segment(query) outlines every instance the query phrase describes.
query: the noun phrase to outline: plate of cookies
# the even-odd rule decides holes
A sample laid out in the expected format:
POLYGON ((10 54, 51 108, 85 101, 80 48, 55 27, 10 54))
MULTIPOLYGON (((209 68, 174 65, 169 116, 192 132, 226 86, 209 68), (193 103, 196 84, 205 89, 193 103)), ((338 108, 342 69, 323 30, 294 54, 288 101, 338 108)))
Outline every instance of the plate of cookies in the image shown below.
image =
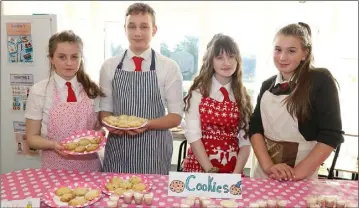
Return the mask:
POLYGON ((64 148, 63 152, 64 152, 71 155, 80 155, 91 154, 95 153, 105 146, 106 142, 106 138, 103 134, 102 132, 91 130, 87 130, 89 131, 80 132, 76 134, 64 139, 62 142, 63 146, 64 144, 64 148))
POLYGON ((136 129, 144 127, 147 124, 148 120, 144 118, 142 118, 135 116, 123 115, 119 115, 121 116, 110 116, 106 117, 103 119, 103 123, 107 126, 115 129, 126 130, 136 129))
POLYGON ((115 175, 114 176, 106 178, 106 179, 102 184, 101 189, 102 187, 102 192, 108 195, 117 194, 115 195, 122 196, 125 192, 130 191, 144 193, 144 194, 149 192, 152 188, 152 184, 146 177, 134 175, 125 176, 115 175))
POLYGON ((51 207, 83 207, 88 206, 95 203, 100 199, 102 195, 101 190, 99 187, 92 183, 86 182, 76 182, 76 183, 60 185, 55 188, 51 189, 43 195, 43 199, 44 203, 51 207))

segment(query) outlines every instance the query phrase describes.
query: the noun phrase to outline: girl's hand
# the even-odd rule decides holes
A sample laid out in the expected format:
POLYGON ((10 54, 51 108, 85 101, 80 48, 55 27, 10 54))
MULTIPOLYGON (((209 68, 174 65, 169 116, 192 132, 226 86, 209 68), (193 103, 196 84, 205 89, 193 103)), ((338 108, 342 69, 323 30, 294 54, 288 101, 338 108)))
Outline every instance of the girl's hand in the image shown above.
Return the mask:
POLYGON ((283 180, 286 181, 291 181, 295 180, 296 176, 295 177, 295 172, 293 168, 284 163, 281 163, 273 165, 269 168, 269 174, 268 174, 270 178, 281 181, 283 180))
MULTIPOLYGON (((301 180, 306 178, 307 177, 306 173, 307 174, 306 170, 302 169, 304 168, 299 168, 295 167, 294 170, 296 178, 295 179, 296 181, 301 180)), ((310 175, 314 173, 314 171, 310 174, 310 175)))
POLYGON ((68 156, 68 154, 64 152, 63 153, 64 147, 64 146, 58 142, 56 141, 54 141, 53 144, 52 148, 55 152, 61 156, 66 157, 68 156))

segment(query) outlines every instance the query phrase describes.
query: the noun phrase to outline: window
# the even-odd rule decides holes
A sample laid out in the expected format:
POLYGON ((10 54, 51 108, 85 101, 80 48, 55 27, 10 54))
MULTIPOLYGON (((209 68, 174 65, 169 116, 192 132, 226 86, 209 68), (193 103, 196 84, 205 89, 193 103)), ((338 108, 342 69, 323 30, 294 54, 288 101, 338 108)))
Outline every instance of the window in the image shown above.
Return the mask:
POLYGON ((191 81, 196 74, 198 70, 198 49, 199 37, 197 36, 185 35, 181 41, 174 44, 175 46, 170 48, 169 45, 166 40, 162 40, 160 47, 160 52, 161 54, 170 58, 176 61, 180 68, 183 76, 184 81, 191 81))
POLYGON ((199 38, 198 36, 184 35, 183 39, 176 43, 174 47, 169 47, 169 44, 164 39, 161 43, 160 48, 160 53, 165 56, 170 58, 177 62, 179 66, 182 73, 184 83, 183 90, 183 97, 187 94, 189 88, 192 83, 192 79, 194 78, 198 71, 198 48, 199 38))
POLYGON ((195 17, 194 11, 188 10, 180 10, 176 12, 176 15, 172 15, 166 10, 158 11, 157 17, 158 29, 156 36, 157 47, 159 44, 159 53, 176 61, 180 68, 184 80, 183 91, 184 96, 186 95, 188 90, 192 83, 192 81, 198 71, 199 66, 200 30, 200 21, 195 17))
MULTIPOLYGON (((315 66, 328 68, 338 80, 340 87, 340 99, 343 125, 343 129, 349 134, 358 134, 358 8, 358 1, 346 2, 312 2, 298 3, 297 1, 287 2, 210 2, 147 2, 156 10, 158 31, 152 42, 153 48, 160 53, 177 61, 181 69, 184 79, 184 95, 192 83, 192 79, 198 72, 206 46, 215 33, 223 33, 231 36, 238 42, 243 60, 243 81, 252 99, 254 106, 262 82, 267 78, 277 73, 272 60, 272 42, 276 31, 285 24, 302 21, 308 23, 312 28, 315 62, 315 66)), ((72 24, 63 24, 62 28, 71 27, 80 33, 84 40, 87 68, 92 78, 97 81, 101 63, 105 59, 119 54, 129 45, 123 28, 125 9, 134 2, 125 1, 111 2, 36 2, 16 2, 4 1, 4 15, 12 14, 53 13, 59 15, 59 22, 64 16, 68 16, 72 24), (72 21, 76 19, 82 19, 79 21, 72 21)))
POLYGON ((104 59, 107 59, 113 56, 117 56, 122 54, 121 53, 127 48, 128 48, 128 43, 127 38, 124 33, 124 26, 123 28, 124 23, 122 22, 105 22, 104 27, 105 34, 103 35, 105 36, 104 43, 104 59))

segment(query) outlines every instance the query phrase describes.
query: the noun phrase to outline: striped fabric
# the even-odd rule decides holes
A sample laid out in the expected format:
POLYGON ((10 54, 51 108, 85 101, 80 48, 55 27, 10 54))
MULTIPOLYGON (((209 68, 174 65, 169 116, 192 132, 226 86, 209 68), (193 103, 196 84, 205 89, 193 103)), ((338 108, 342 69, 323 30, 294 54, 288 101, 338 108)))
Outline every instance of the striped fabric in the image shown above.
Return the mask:
MULTIPOLYGON (((110 172, 148 174, 168 174, 170 167, 173 149, 172 135, 169 130, 149 130, 134 136, 126 135, 120 136, 109 134, 105 150, 105 154, 103 164, 103 171, 110 172)), ((152 50, 152 57, 151 70, 147 72, 131 72, 122 70, 122 64, 126 51, 117 69, 112 83, 114 115, 132 115, 149 119, 153 119, 161 117, 165 115, 165 109, 161 100, 155 68, 155 54, 152 50)))

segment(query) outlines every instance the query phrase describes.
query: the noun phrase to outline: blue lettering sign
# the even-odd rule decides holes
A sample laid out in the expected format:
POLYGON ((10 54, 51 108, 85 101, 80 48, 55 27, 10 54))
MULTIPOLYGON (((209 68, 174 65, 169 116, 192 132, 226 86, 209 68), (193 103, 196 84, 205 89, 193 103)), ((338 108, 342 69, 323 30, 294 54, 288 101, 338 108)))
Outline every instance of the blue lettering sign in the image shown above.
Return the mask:
POLYGON ((185 186, 188 191, 194 191, 195 189, 196 188, 191 188, 193 189, 189 188, 189 183, 191 178, 195 178, 193 179, 197 178, 193 175, 189 175, 191 176, 187 177, 185 186))
MULTIPOLYGON (((207 187, 208 188, 206 184, 203 184, 202 189, 203 191, 207 191, 207 187)), ((210 191, 210 190, 209 189, 209 191, 210 191)))
POLYGON ((208 180, 207 183, 202 183, 194 182, 190 188, 190 185, 191 179, 196 179, 196 176, 194 175, 189 175, 186 180, 185 183, 185 189, 192 192, 195 191, 213 192, 220 193, 225 193, 225 194, 230 192, 229 187, 230 186, 226 184, 224 185, 217 185, 216 181, 215 183, 214 181, 214 177, 208 176, 208 180))
POLYGON ((224 185, 223 187, 224 191, 224 193, 228 193, 229 191, 228 185, 224 185))
POLYGON ((222 186, 218 185, 220 186, 217 186, 216 192, 221 193, 222 191, 222 186))

